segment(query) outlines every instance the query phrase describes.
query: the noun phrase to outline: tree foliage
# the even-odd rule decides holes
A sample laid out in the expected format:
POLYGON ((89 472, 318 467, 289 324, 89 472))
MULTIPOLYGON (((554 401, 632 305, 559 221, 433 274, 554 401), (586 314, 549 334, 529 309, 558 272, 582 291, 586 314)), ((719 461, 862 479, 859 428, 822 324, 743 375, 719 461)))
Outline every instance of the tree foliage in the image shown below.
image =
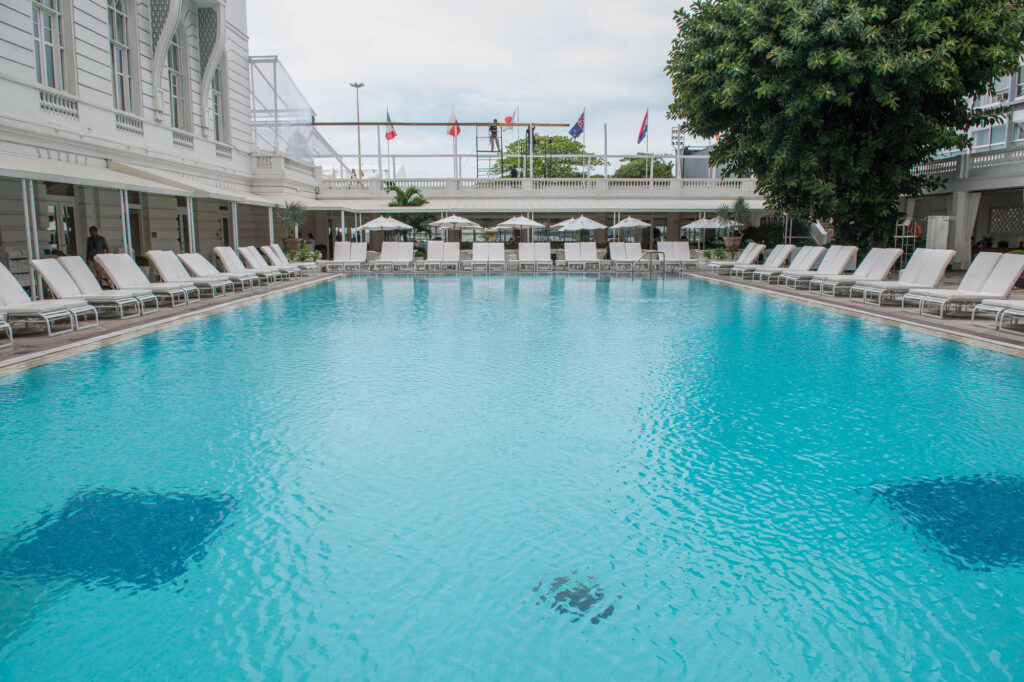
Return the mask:
POLYGON ((275 220, 288 233, 297 238, 299 232, 299 228, 304 225, 308 209, 306 205, 300 202, 287 202, 283 207, 274 209, 275 220))
POLYGON ((889 232, 897 197, 939 187, 939 178, 919 175, 911 169, 941 149, 966 147, 968 127, 993 120, 993 113, 974 110, 966 98, 982 96, 998 76, 1017 70, 1024 19, 1022 0, 698 0, 689 9, 676 12, 677 32, 666 68, 672 82, 674 101, 668 111, 692 134, 709 139, 721 136, 710 159, 732 175, 756 175, 759 190, 771 208, 835 221, 838 237, 866 244, 889 232))
MULTIPOLYGON (((612 177, 619 178, 645 178, 649 177, 650 169, 650 160, 649 155, 642 154, 634 158, 624 160, 618 169, 613 173, 612 177)), ((653 177, 658 178, 669 178, 673 177, 673 162, 666 162, 658 159, 654 159, 653 177)))
MULTIPOLYGON (((413 185, 403 188, 395 184, 389 184, 387 187, 387 193, 394 193, 394 198, 389 202, 389 206, 400 207, 415 207, 422 206, 429 203, 420 189, 413 185)), ((417 230, 422 230, 426 221, 431 216, 428 214, 416 214, 408 214, 403 217, 404 222, 412 226, 417 230)))
MULTIPOLYGON (((567 136, 552 135, 554 136, 536 135, 533 148, 533 176, 538 177, 548 177, 557 178, 585 176, 588 160, 591 168, 599 167, 600 162, 597 156, 587 152, 585 146, 580 142, 567 136), (555 155, 572 155, 568 158, 551 158, 555 155)), ((524 138, 507 144, 501 160, 492 166, 493 174, 508 175, 514 166, 517 170, 519 177, 530 177, 529 146, 528 139, 524 138)))

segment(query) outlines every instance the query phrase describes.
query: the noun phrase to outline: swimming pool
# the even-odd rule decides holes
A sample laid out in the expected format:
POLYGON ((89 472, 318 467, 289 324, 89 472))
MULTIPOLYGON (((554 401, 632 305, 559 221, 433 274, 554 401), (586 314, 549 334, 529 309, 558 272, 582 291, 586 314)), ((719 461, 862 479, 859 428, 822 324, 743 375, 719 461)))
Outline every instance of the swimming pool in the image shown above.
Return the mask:
POLYGON ((398 276, 348 278, 0 379, 5 449, 0 471, 0 678, 381 679, 1007 679, 1024 673, 1024 464, 1020 454, 1024 361, 701 281, 598 276, 398 276))

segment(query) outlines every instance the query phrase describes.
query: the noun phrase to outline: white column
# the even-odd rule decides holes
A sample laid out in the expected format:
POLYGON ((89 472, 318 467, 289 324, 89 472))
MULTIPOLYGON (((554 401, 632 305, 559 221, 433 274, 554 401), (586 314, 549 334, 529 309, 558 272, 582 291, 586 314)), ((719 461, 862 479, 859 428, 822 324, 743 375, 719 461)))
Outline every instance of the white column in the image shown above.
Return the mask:
POLYGON ((953 194, 953 203, 952 210, 954 218, 953 241, 951 248, 956 250, 955 264, 961 267, 968 267, 971 257, 971 242, 980 204, 981 192, 972 192, 958 191, 953 194))
POLYGON ((134 253, 133 244, 131 243, 129 214, 127 190, 122 189, 119 193, 120 195, 120 204, 123 242, 125 253, 134 259, 134 253))
POLYGON ((273 206, 268 206, 268 210, 269 242, 267 242, 271 245, 275 243, 274 232, 274 223, 273 206))
POLYGON ((186 199, 188 226, 188 246, 189 252, 197 252, 196 231, 195 221, 194 202, 194 198, 190 196, 186 199))
MULTIPOLYGON (((26 238, 26 249, 29 259, 38 257, 33 254, 33 234, 34 214, 35 210, 34 201, 30 200, 29 188, 32 181, 24 179, 21 180, 26 238)), ((36 279, 33 273, 30 280, 30 295, 34 300, 37 295, 36 279)))
POLYGON ((231 202, 232 239, 232 243, 231 244, 232 248, 237 249, 239 245, 237 202, 231 202))

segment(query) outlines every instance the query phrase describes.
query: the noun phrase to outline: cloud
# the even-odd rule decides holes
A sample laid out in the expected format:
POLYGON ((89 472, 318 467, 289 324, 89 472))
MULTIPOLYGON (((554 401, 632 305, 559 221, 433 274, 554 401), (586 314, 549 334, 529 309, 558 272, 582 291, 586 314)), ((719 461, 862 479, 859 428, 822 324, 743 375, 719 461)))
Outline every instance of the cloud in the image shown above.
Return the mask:
MULTIPOLYGON (((285 18, 277 0, 248 0, 248 29, 252 54, 277 54, 322 120, 355 120, 355 97, 349 81, 365 81, 360 97, 362 120, 383 120, 387 108, 394 120, 446 121, 453 105, 461 121, 487 121, 510 113, 518 105, 522 122, 572 123, 586 107, 588 149, 603 152, 603 124, 608 124, 609 153, 627 154, 645 150, 635 142, 644 110, 650 109, 650 151, 670 153, 670 123, 664 116, 671 99, 670 83, 663 70, 675 31, 674 13, 680 7, 673 0, 642 0, 628 4, 617 0, 522 0, 516 3, 485 3, 454 0, 340 3, 311 0, 289 0, 285 18)), ((440 129, 401 129, 391 149, 396 153, 448 153, 452 141, 440 129)), ((354 131, 335 127, 324 133, 346 157, 356 154, 354 131)), ((408 161, 409 172, 450 173, 450 162, 408 161)), ((363 129, 363 152, 376 154, 376 131, 363 129)), ((472 128, 464 130, 459 151, 472 151, 475 144, 472 128)))

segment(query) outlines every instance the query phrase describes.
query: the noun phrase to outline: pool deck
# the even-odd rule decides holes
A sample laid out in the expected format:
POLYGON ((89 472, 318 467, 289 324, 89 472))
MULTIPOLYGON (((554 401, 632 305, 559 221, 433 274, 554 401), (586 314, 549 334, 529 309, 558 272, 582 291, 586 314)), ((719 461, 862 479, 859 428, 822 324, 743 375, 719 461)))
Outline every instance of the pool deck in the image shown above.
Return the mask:
MULTIPOLYGON (((14 347, 0 350, 0 377, 99 348, 293 292, 346 276, 340 273, 322 273, 274 285, 214 298, 205 298, 186 307, 164 308, 141 317, 127 319, 101 318, 99 326, 52 337, 39 333, 25 333, 16 329, 14 347)), ((687 277, 815 307, 1010 355, 1024 358, 1024 334, 971 325, 969 318, 959 317, 941 319, 903 310, 897 305, 878 306, 856 302, 844 297, 836 298, 811 294, 806 291, 713 275, 704 271, 687 271, 679 275, 672 273, 666 277, 687 277)), ((636 277, 641 275, 589 272, 588 276, 636 277)), ((460 276, 492 276, 501 273, 461 272, 460 276)), ((942 285, 955 288, 960 274, 948 278, 942 285)), ((388 274, 388 276, 401 276, 412 273, 388 274)))

